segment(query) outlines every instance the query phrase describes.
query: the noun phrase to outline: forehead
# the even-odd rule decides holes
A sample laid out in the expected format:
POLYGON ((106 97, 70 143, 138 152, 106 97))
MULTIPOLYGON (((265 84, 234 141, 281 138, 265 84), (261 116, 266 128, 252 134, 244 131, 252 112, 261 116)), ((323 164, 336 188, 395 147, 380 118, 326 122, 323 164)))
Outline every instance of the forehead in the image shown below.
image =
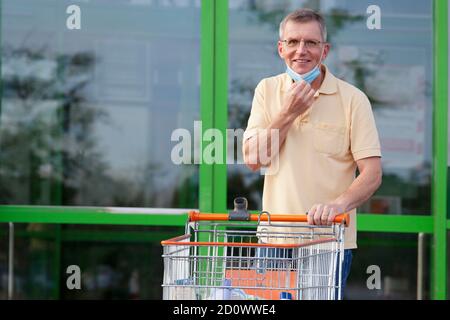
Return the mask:
POLYGON ((285 26, 283 34, 284 38, 301 38, 316 39, 320 40, 322 38, 320 26, 318 22, 313 20, 314 21, 302 22, 288 21, 285 26))

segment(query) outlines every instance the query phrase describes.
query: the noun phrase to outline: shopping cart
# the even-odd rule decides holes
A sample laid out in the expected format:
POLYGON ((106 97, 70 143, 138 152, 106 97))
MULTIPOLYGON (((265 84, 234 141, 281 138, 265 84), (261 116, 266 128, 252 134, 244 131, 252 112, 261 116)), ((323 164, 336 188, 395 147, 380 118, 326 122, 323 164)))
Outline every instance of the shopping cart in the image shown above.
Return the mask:
POLYGON ((331 227, 306 225, 306 215, 282 215, 265 213, 248 215, 244 222, 231 220, 229 214, 207 214, 196 212, 189 212, 185 235, 162 241, 164 263, 163 300, 275 300, 280 299, 313 300, 332 300, 341 298, 341 274, 337 270, 342 270, 344 229, 349 222, 348 214, 338 216, 331 227))

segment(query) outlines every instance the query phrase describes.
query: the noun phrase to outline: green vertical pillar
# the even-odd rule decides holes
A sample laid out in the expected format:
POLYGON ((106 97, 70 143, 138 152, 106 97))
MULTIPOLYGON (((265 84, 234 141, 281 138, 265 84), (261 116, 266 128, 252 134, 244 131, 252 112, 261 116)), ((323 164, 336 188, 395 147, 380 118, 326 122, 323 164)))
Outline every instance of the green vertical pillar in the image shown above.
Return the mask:
MULTIPOLYGON (((214 16, 215 4, 215 0, 203 0, 201 6, 201 91, 200 95, 201 103, 201 118, 203 131, 214 127, 214 59, 215 52, 214 43, 214 35, 215 21, 214 16)), ((212 166, 206 164, 202 161, 200 165, 199 174, 199 208, 201 212, 213 212, 213 193, 214 195, 213 184, 214 174, 212 166)), ((202 143, 199 152, 203 152, 204 146, 202 143)), ((201 140, 203 135, 201 131, 201 140)))
MULTIPOLYGON (((220 163, 210 164, 201 163, 200 168, 200 197, 199 206, 201 212, 226 212, 226 138, 227 116, 227 98, 228 90, 227 86, 228 37, 228 0, 202 0, 201 41, 201 110, 202 132, 212 128, 217 129, 221 132, 223 139, 222 152, 223 156, 220 163)), ((201 151, 203 151, 207 145, 212 142, 202 143, 201 151)))
POLYGON ((216 24, 215 30, 215 84, 214 96, 215 101, 214 120, 215 127, 221 132, 224 144, 222 145, 223 162, 214 166, 214 179, 213 183, 214 189, 213 212, 225 213, 227 209, 227 167, 226 162, 227 146, 226 131, 228 123, 228 33, 228 0, 216 0, 215 13, 216 24))
MULTIPOLYGON (((227 60, 228 56, 227 45, 227 27, 228 1, 222 0, 202 0, 201 37, 201 106, 202 138, 204 132, 209 129, 215 129, 216 134, 218 129, 221 134, 223 144, 218 146, 217 141, 203 142, 201 148, 202 153, 209 144, 215 144, 216 148, 219 148, 223 156, 219 159, 219 163, 206 164, 203 158, 200 167, 200 174, 199 207, 201 212, 226 212, 226 138, 227 114, 227 60)), ((199 265, 199 269, 209 273, 212 269, 217 270, 217 266, 212 265, 204 258, 199 265)), ((198 253, 203 256, 211 254, 217 247, 210 248, 202 247, 198 253)), ((220 274, 214 274, 214 281, 222 279, 220 274)), ((208 241, 206 234, 202 234, 200 240, 208 241)), ((222 255, 222 247, 215 254, 222 255)))
POLYGON ((447 153, 448 133, 447 129, 448 99, 448 5, 447 0, 434 0, 434 7, 434 93, 433 150, 433 178, 432 201, 432 210, 434 218, 434 230, 432 264, 432 299, 446 299, 447 273, 447 254, 446 250, 447 242, 446 236, 447 200, 447 153))

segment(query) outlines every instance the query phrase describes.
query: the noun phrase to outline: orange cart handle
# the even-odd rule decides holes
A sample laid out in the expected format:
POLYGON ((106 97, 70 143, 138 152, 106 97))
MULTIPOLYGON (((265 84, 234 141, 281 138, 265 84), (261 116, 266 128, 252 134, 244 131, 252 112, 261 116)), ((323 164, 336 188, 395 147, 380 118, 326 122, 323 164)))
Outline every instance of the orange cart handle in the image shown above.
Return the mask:
MULTIPOLYGON (((190 222, 197 221, 229 221, 229 214, 211 213, 201 213, 197 211, 189 211, 188 217, 190 222)), ((307 222, 307 215, 301 214, 270 214, 270 222, 307 222)), ((350 223, 350 215, 347 213, 336 216, 333 222, 336 223, 343 223, 347 227, 350 223)), ((258 214, 250 214, 250 221, 268 221, 269 219, 267 214, 261 214, 261 216, 258 214)))

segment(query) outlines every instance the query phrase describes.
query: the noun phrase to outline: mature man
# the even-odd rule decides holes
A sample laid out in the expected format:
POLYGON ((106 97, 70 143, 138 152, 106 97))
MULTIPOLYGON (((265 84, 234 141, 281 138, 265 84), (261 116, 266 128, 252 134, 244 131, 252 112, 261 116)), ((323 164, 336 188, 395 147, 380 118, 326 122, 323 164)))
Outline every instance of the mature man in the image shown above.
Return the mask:
POLYGON ((272 214, 295 213, 308 213, 308 224, 323 225, 330 225, 336 216, 345 212, 350 212, 351 222, 345 233, 345 249, 342 276, 342 287, 344 287, 350 268, 352 253, 351 249, 356 249, 356 208, 368 199, 380 186, 382 177, 380 144, 370 103, 365 94, 355 87, 335 77, 322 62, 328 55, 331 46, 326 41, 327 32, 323 17, 310 9, 300 9, 286 16, 280 25, 280 38, 278 42, 278 53, 287 65, 286 73, 264 79, 258 85, 255 91, 252 108, 244 138, 243 146, 245 163, 253 170, 272 165, 277 160, 277 168, 272 174, 265 176, 263 196, 263 210, 272 214), (275 131, 279 134, 278 148, 271 151, 271 139, 275 131), (262 163, 260 148, 267 149, 270 163, 262 163), (250 143, 256 138, 261 143, 250 143), (360 173, 355 179, 357 167, 360 173))

